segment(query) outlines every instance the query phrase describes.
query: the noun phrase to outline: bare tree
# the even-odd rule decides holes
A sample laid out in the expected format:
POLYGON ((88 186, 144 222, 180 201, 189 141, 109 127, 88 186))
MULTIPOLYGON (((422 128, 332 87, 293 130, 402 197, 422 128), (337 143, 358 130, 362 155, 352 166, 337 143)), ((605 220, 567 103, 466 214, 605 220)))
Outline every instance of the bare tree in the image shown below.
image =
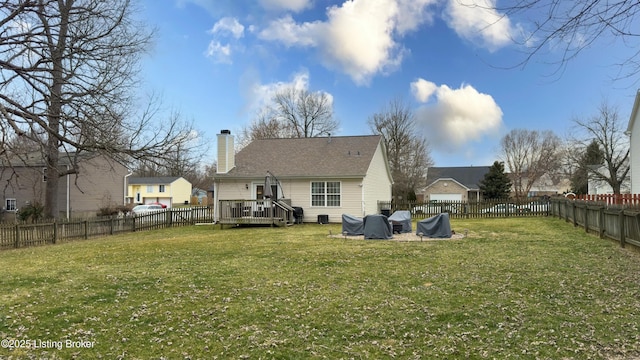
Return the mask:
POLYGON ((332 97, 323 91, 313 92, 291 86, 274 93, 270 104, 261 109, 253 123, 241 131, 240 143, 245 145, 252 140, 270 138, 300 138, 326 136, 338 130, 339 123, 333 116, 333 108, 332 97))
POLYGON ((615 194, 620 194, 622 185, 628 180, 630 169, 630 149, 628 136, 624 132, 627 126, 619 116, 617 108, 602 100, 596 115, 584 119, 574 118, 575 130, 569 140, 574 150, 571 155, 577 165, 589 168, 583 170, 588 172, 589 179, 607 183, 612 189, 615 194), (580 156, 590 148, 597 145, 599 152, 598 159, 601 164, 585 164, 580 162, 580 156), (600 166, 588 166, 590 165, 602 165, 600 166))
MULTIPOLYGON (((639 1, 619 0, 610 1, 590 0, 518 0, 505 2, 503 6, 494 6, 493 9, 509 16, 520 15, 524 17, 530 16, 533 29, 523 41, 526 46, 527 55, 522 64, 529 62, 535 55, 550 49, 561 54, 557 63, 562 67, 569 61, 591 46, 600 39, 608 37, 619 40, 631 49, 631 53, 619 65, 621 71, 619 77, 630 77, 640 72, 640 49, 637 41, 640 37, 640 29, 637 25, 640 21, 640 5, 639 1)), ((470 6, 481 6, 474 0, 470 6)), ((457 0, 466 3, 470 3, 466 0, 457 0)))
POLYGON ((504 136, 501 142, 501 152, 510 174, 514 189, 516 198, 521 199, 527 196, 533 185, 545 175, 551 175, 560 168, 561 160, 561 142, 560 138, 550 131, 536 131, 521 129, 514 129, 504 136))
POLYGON ((401 100, 395 99, 390 102, 388 106, 369 118, 368 123, 373 133, 382 135, 394 181, 393 190, 393 196, 398 198, 409 199, 415 195, 415 189, 425 184, 427 168, 433 164, 428 145, 425 139, 419 136, 415 130, 415 120, 414 115, 409 106, 401 100))
MULTIPOLYGON (((180 122, 178 118, 158 119, 159 108, 154 100, 138 112, 133 93, 136 88, 139 59, 150 44, 153 33, 136 20, 132 0, 0 0, 0 126, 3 133, 28 138, 39 146, 48 174, 45 195, 45 217, 57 217, 58 180, 60 176, 77 173, 77 167, 63 168, 58 165, 61 154, 71 158, 83 152, 102 153, 124 163, 134 159, 162 159, 171 154, 175 147, 188 141, 191 131, 190 126, 180 122)), ((6 154, 6 161, 14 161, 18 149, 3 148, 0 154, 6 154)))

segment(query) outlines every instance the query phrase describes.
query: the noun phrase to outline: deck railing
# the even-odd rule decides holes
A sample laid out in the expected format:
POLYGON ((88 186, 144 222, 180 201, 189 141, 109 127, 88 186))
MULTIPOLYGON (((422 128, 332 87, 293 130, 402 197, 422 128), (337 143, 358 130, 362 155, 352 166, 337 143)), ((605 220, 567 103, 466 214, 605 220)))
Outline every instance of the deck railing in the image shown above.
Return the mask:
POLYGON ((268 224, 281 226, 282 225, 293 222, 293 215, 292 208, 284 203, 268 199, 263 200, 219 200, 219 217, 218 222, 221 224, 268 224))

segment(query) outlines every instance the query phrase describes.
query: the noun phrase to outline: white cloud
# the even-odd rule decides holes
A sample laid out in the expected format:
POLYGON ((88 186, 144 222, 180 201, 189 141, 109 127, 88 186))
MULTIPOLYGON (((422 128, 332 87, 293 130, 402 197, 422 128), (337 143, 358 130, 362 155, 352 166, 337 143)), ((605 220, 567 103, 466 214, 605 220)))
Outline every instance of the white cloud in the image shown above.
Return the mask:
POLYGON ((205 53, 206 56, 213 59, 215 62, 222 63, 231 64, 232 62, 231 58, 232 52, 230 44, 223 45, 219 42, 214 40, 209 43, 207 50, 205 53))
POLYGON ((327 67, 341 71, 348 75, 358 84, 367 84, 374 75, 395 70, 400 64, 406 51, 398 42, 398 37, 417 28, 422 24, 431 20, 431 15, 426 12, 427 5, 434 3, 438 0, 349 0, 338 6, 332 6, 327 9, 327 21, 306 22, 298 24, 288 15, 272 22, 258 34, 264 40, 278 41, 288 46, 314 47, 318 49, 322 63, 327 67))
POLYGON ((439 87, 434 83, 420 78, 419 79, 411 83, 410 88, 411 86, 411 91, 415 98, 419 101, 423 103, 427 101, 439 87))
POLYGON ((495 10, 496 0, 449 0, 445 10, 445 19, 450 27, 460 36, 472 42, 480 42, 480 45, 492 51, 496 50, 511 43, 519 34, 517 27, 513 27, 510 20, 506 14, 501 14, 495 10))
MULTIPOLYGON (((435 103, 420 107, 416 112, 418 124, 422 126, 428 140, 434 148, 452 151, 459 150, 467 143, 480 140, 484 137, 498 135, 503 125, 501 109, 490 95, 479 92, 470 85, 463 84, 459 89, 453 89, 445 85, 438 86, 435 92, 435 103)), ((421 79, 411 84, 416 84, 416 88, 428 90, 430 82, 421 79)), ((427 100, 424 96, 427 92, 414 92, 416 99, 423 102, 427 100)))
POLYGON ((267 10, 280 10, 298 12, 310 7, 312 4, 312 0, 259 0, 260 4, 267 10))
POLYGON ((278 41, 288 46, 312 47, 317 45, 316 39, 320 36, 316 35, 321 32, 319 28, 323 26, 321 22, 310 22, 299 24, 288 14, 280 18, 269 23, 268 27, 262 30, 258 36, 264 40, 278 41))
POLYGON ((205 53, 205 56, 211 58, 218 63, 231 64, 232 62, 233 45, 230 43, 223 45, 220 41, 221 38, 230 37, 237 40, 244 36, 244 27, 236 18, 228 17, 224 17, 215 23, 213 27, 208 32, 213 35, 213 39, 211 40, 205 53))
MULTIPOLYGON (((309 91, 309 74, 307 70, 302 70, 293 74, 290 81, 286 82, 282 81, 267 84, 263 84, 255 77, 252 78, 250 83, 248 83, 245 89, 245 94, 248 103, 246 107, 250 113, 254 113, 266 106, 271 105, 273 96, 278 92, 290 88, 309 91)), ((333 96, 327 92, 326 94, 329 100, 329 104, 333 104, 333 96)))
POLYGON ((437 3, 435 0, 398 0, 398 12, 396 16, 396 31, 401 35, 415 30, 424 23, 431 23, 433 20, 433 13, 426 11, 429 5, 437 3))
POLYGON ((228 17, 224 17, 215 23, 213 27, 210 31, 210 33, 215 34, 229 34, 236 39, 238 39, 242 37, 244 33, 244 26, 238 22, 237 18, 228 17))

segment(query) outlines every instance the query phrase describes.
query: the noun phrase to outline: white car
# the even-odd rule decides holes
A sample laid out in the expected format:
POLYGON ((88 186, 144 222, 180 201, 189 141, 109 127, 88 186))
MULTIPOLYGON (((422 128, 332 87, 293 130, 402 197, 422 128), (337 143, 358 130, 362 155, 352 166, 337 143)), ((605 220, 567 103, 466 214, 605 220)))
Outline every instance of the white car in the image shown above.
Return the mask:
POLYGON ((135 206, 132 210, 133 215, 139 215, 146 214, 152 212, 162 211, 163 209, 161 205, 155 204, 148 204, 144 205, 139 205, 135 206))
POLYGON ((457 206, 453 204, 443 203, 429 203, 431 204, 420 205, 413 207, 412 211, 412 215, 420 214, 433 215, 442 213, 457 214, 458 210, 457 206))
POLYGON ((533 201, 529 203, 519 206, 520 211, 525 212, 546 213, 548 210, 548 202, 542 201, 533 201))
POLYGON ((497 213, 504 214, 504 213, 515 214, 521 212, 519 208, 515 205, 514 204, 510 204, 500 203, 502 204, 497 204, 491 207, 481 210, 481 213, 486 214, 499 214, 497 213))

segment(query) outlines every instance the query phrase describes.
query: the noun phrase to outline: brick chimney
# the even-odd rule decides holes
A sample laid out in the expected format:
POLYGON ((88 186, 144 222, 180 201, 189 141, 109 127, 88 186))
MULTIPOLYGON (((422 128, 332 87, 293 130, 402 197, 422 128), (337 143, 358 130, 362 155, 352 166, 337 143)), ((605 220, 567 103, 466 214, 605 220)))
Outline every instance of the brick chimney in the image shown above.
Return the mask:
POLYGON ((228 172, 235 167, 234 137, 231 134, 230 130, 221 130, 220 134, 217 135, 217 168, 216 173, 223 174, 228 172))

